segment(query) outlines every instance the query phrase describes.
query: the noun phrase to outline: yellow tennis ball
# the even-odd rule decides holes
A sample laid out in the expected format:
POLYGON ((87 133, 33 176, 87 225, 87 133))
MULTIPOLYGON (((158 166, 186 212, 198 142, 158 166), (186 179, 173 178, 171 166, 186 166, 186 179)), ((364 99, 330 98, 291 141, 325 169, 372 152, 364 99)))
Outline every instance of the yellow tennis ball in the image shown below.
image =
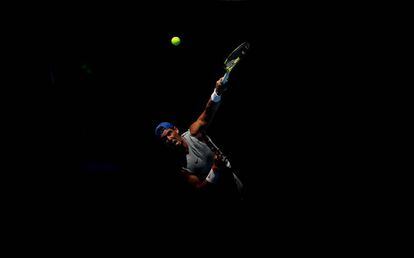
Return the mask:
POLYGON ((171 43, 175 46, 178 46, 180 44, 181 40, 179 37, 176 36, 171 39, 171 43))

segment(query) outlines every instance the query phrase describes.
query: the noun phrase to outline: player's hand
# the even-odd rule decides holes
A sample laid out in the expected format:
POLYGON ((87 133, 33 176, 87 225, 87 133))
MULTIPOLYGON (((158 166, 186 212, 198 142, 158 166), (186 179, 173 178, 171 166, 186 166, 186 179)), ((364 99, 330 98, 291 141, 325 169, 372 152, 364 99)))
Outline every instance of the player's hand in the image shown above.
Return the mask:
POLYGON ((222 155, 216 154, 214 158, 214 161, 212 169, 215 171, 222 170, 220 169, 226 168, 226 163, 222 155))
POLYGON ((223 77, 222 77, 218 80, 217 80, 215 88, 216 88, 216 91, 218 95, 220 95, 228 89, 227 84, 223 84, 223 77))

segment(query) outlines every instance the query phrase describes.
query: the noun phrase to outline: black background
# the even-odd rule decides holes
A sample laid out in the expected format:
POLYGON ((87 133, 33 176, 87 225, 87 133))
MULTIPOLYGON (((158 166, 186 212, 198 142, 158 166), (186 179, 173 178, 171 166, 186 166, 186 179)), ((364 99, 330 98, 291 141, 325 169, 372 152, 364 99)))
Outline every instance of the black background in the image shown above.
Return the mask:
POLYGON ((117 219, 136 216, 172 216, 183 207, 200 207, 175 176, 176 170, 154 137, 154 126, 162 121, 171 121, 184 130, 198 117, 214 87, 215 82, 223 73, 223 62, 228 53, 243 41, 251 43, 250 52, 232 74, 229 91, 208 133, 229 156, 242 175, 247 189, 245 203, 236 210, 243 209, 241 220, 246 219, 250 213, 305 224, 313 219, 328 220, 347 214, 365 176, 360 174, 358 161, 363 158, 366 143, 359 141, 364 134, 363 126, 369 112, 360 101, 369 90, 360 75, 367 70, 370 45, 365 39, 372 29, 369 24, 355 22, 360 18, 358 12, 349 13, 340 6, 333 6, 327 11, 316 6, 277 4, 273 7, 254 4, 249 1, 220 1, 211 3, 189 4, 159 3, 140 5, 49 6, 50 10, 20 25, 18 64, 15 68, 19 84, 14 119, 19 125, 12 136, 13 146, 10 152, 18 154, 14 166, 19 171, 13 180, 18 186, 12 192, 35 205, 76 214, 115 214, 117 219), (181 45, 175 47, 169 42, 172 36, 181 36, 181 45))

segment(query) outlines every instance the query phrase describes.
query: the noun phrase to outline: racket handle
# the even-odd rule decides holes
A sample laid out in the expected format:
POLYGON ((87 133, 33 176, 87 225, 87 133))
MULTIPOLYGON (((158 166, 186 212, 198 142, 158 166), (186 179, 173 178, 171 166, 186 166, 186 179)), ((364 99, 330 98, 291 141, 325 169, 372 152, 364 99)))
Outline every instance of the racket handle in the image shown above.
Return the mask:
POLYGON ((226 84, 228 80, 229 76, 229 73, 231 72, 226 72, 223 77, 222 84, 226 84))

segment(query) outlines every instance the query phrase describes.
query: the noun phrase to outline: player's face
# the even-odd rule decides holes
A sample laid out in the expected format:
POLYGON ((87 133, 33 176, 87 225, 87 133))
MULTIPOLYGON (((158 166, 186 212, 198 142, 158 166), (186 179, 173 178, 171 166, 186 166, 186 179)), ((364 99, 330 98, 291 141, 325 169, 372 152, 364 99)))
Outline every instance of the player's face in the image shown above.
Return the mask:
POLYGON ((161 141, 165 144, 170 147, 177 148, 179 148, 183 146, 183 140, 179 133, 178 129, 174 127, 175 128, 169 128, 164 130, 161 136, 161 141))

